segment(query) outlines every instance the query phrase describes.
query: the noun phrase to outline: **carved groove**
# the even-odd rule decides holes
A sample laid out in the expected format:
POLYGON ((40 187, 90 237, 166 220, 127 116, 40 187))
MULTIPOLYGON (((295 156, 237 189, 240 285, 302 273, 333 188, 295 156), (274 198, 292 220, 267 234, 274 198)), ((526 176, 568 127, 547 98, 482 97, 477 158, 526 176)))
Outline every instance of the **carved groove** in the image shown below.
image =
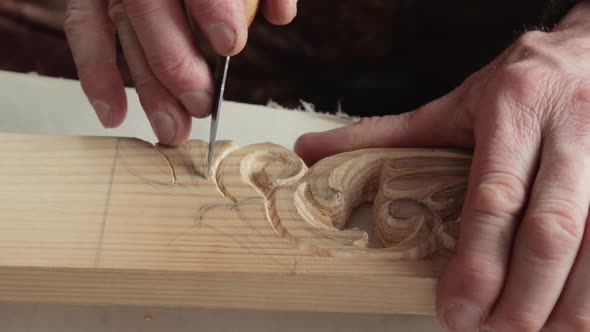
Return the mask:
MULTIPOLYGON (((458 220, 467 186, 467 177, 471 159, 468 154, 453 151, 433 150, 419 150, 373 149, 342 154, 323 160, 309 170, 302 179, 291 185, 283 185, 276 189, 269 201, 269 219, 276 233, 302 249, 317 255, 345 257, 362 255, 396 260, 403 259, 422 259, 435 255, 447 255, 453 251, 457 235, 458 220), (368 248, 368 234, 362 230, 344 228, 352 209, 365 202, 373 202, 373 222, 377 248, 368 248)), ((257 183, 263 189, 265 183, 257 183)))
MULTIPOLYGON (((317 256, 348 257, 366 256, 396 260, 405 259, 422 259, 435 255, 447 255, 454 250, 459 223, 458 219, 466 190, 470 156, 459 152, 436 150, 373 149, 345 153, 324 159, 308 170, 302 160, 291 151, 270 143, 250 145, 239 149, 227 142, 222 142, 216 151, 212 173, 212 179, 220 193, 234 204, 246 200, 263 204, 266 218, 271 228, 278 237, 305 252, 317 256), (367 202, 373 202, 373 229, 376 247, 368 248, 369 235, 363 230, 345 228, 353 208, 367 202)), ((169 183, 162 182, 162 175, 153 176, 152 184, 190 188, 203 173, 200 156, 194 151, 206 151, 206 142, 191 141, 179 149, 157 148, 152 158, 158 158, 158 168, 168 172, 169 183)), ((145 142, 134 142, 122 150, 122 161, 141 153, 141 149, 133 149, 132 145, 145 145, 145 142)), ((151 176, 143 174, 146 181, 151 176)), ((130 172, 141 173, 130 168, 130 172)))

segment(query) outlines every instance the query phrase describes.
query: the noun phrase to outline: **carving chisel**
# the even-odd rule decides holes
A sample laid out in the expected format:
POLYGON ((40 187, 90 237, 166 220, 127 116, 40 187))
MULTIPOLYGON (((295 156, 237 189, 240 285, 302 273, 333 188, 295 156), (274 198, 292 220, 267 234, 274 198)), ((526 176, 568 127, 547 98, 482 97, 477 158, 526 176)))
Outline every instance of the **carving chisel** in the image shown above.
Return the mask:
MULTIPOLYGON (((210 174, 213 161, 215 144, 219 122, 219 117, 224 96, 224 93, 228 70, 229 70, 230 56, 217 56, 214 77, 215 91, 213 107, 211 113, 211 121, 207 170, 205 176, 207 179, 210 174)), ((259 0, 244 0, 244 7, 248 24, 250 26, 255 16, 259 6, 259 0)))

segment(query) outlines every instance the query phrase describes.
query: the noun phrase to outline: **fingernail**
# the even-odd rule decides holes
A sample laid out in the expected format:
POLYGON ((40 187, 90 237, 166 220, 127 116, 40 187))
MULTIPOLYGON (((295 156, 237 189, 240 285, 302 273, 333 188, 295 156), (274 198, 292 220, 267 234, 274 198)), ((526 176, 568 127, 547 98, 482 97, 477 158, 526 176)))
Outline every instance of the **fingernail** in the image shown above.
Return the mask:
POLYGON ((212 102, 212 95, 206 92, 202 91, 193 91, 182 94, 179 98, 184 107, 189 113, 195 117, 199 118, 203 118, 207 116, 211 112, 212 102))
POLYGON ((175 135, 176 131, 175 125, 174 121, 171 116, 165 113, 161 112, 154 112, 150 118, 150 122, 157 137, 162 144, 169 144, 173 139, 175 135))
POLYGON ((217 23, 211 25, 207 27, 205 31, 208 37, 209 41, 212 45, 214 49, 217 53, 225 54, 231 52, 235 46, 236 40, 236 36, 235 31, 223 23, 217 23))
POLYGON ((112 114, 111 107, 107 104, 101 101, 96 101, 92 103, 93 110, 94 109, 96 114, 104 128, 110 128, 112 120, 112 114))
POLYGON ((453 331, 460 332, 471 332, 476 330, 479 326, 483 317, 483 311, 476 307, 465 303, 460 303, 449 306, 444 312, 444 319, 447 326, 449 328, 453 331))

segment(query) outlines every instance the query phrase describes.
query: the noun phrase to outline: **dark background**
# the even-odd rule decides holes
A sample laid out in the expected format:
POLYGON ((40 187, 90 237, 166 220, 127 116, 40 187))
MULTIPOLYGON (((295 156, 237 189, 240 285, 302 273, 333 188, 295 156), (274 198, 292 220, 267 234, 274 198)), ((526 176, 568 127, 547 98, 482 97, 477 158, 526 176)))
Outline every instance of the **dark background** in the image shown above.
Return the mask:
MULTIPOLYGON (((347 114, 363 116, 397 113, 411 110, 447 92, 458 85, 470 74, 483 66, 497 55, 525 30, 538 26, 543 12, 544 1, 526 0, 515 1, 439 0, 299 0, 299 15, 289 26, 275 27, 259 16, 251 27, 248 45, 241 54, 233 58, 225 98, 236 101, 264 104, 271 99, 287 107, 297 107, 301 99, 315 104, 318 110, 336 111, 338 103, 347 114)), ((0 5, 0 70, 27 72, 33 71, 43 75, 71 78, 76 78, 76 72, 64 34, 60 29, 63 18, 63 0, 29 0, 43 8, 39 15, 32 15, 14 7, 0 5), (54 1, 57 5, 45 4, 54 1)), ((122 55, 119 58, 126 85, 132 86, 122 55)))

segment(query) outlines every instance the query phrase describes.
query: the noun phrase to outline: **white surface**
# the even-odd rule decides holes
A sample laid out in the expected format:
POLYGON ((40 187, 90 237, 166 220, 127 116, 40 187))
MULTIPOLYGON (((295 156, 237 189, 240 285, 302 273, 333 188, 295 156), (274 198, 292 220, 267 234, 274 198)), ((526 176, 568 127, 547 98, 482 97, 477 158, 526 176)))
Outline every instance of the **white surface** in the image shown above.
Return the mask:
MULTIPOLYGON (((378 332, 383 331, 440 331, 435 318, 427 316, 392 316, 271 312, 219 310, 96 307, 88 306, 36 305, 0 304, 0 331, 15 332, 125 331, 142 332, 169 331, 173 332, 196 331, 279 331, 283 332, 300 331, 336 331, 341 332, 364 331, 378 332)), ((128 90, 129 110, 125 123, 118 129, 105 130, 100 125, 81 91, 78 82, 27 75, 0 72, 0 132, 60 135, 85 135, 138 137, 154 143, 155 138, 147 121, 142 112, 134 90, 128 90)), ((241 146, 252 143, 270 141, 291 148, 298 136, 308 131, 320 131, 344 125, 346 121, 310 113, 279 110, 249 105, 242 105, 226 102, 222 111, 218 139, 231 139, 241 146)), ((192 138, 204 139, 208 136, 209 120, 194 120, 192 138)))
MULTIPOLYGON (((32 75, 26 75, 0 71, 0 132, 10 132, 57 135, 73 135, 128 136, 137 137, 152 142, 156 139, 142 110, 134 90, 128 89, 128 113, 125 121, 120 128, 106 130, 100 124, 93 112, 77 81, 49 78, 32 75)), ((254 105, 237 104, 232 102, 225 102, 221 111, 218 140, 229 139, 241 146, 268 141, 291 148, 297 137, 309 131, 319 131, 340 126, 349 122, 333 117, 299 111, 278 110, 254 105)), ((191 138, 208 140, 210 120, 206 119, 194 119, 191 138)))

